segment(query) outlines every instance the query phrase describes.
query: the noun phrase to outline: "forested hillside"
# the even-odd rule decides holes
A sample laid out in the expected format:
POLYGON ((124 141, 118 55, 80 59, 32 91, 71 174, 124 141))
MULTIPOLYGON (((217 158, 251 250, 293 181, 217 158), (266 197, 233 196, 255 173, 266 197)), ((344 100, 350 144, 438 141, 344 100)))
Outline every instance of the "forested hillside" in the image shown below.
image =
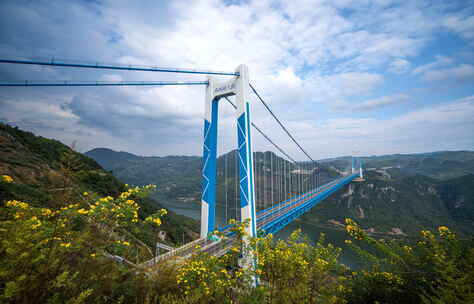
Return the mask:
POLYGON ((440 225, 448 226, 465 235, 472 235, 474 231, 474 218, 472 212, 474 204, 474 196, 472 192, 474 185, 474 180, 471 175, 452 180, 440 181, 421 175, 408 174, 398 169, 390 169, 378 172, 369 170, 365 174, 365 182, 355 183, 335 194, 303 216, 301 220, 336 228, 341 227, 345 217, 349 217, 357 219, 361 226, 375 234, 408 235, 421 228, 419 227, 434 228, 440 225))
MULTIPOLYGON (((79 203, 85 200, 84 193, 94 193, 100 196, 110 196, 114 197, 127 190, 126 186, 109 172, 104 170, 96 161, 80 153, 76 152, 69 147, 56 140, 47 139, 5 124, 0 124, 0 175, 7 175, 14 179, 14 183, 0 183, 0 201, 3 205, 5 201, 10 200, 24 201, 35 207, 59 208, 72 203, 79 203)), ((161 228, 168 233, 168 242, 182 242, 184 233, 188 240, 196 237, 199 227, 196 221, 170 212, 166 217, 165 225, 161 228)), ((140 206, 140 216, 143 218, 155 212, 161 208, 157 202, 149 198, 136 198, 140 206)))

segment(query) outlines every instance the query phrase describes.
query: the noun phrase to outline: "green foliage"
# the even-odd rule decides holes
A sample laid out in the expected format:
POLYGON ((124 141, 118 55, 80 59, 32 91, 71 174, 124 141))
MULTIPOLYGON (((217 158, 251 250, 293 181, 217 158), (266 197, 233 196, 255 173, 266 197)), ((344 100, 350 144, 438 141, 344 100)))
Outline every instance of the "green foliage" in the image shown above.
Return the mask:
POLYGON ((261 278, 267 301, 271 303, 344 303, 343 298, 339 296, 343 288, 341 274, 345 267, 339 264, 337 260, 341 250, 329 244, 324 245, 324 235, 321 235, 320 239, 315 246, 308 245, 308 240, 301 235, 301 231, 296 230, 292 234, 287 242, 280 240, 275 242, 271 235, 257 241, 257 255, 258 267, 256 272, 261 278))
POLYGON ((352 220, 347 220, 346 230, 355 239, 346 241, 359 255, 366 265, 361 270, 351 272, 348 277, 345 298, 351 303, 423 303, 471 303, 474 299, 474 260, 471 255, 474 251, 472 240, 468 242, 459 241, 454 233, 444 226, 439 227, 437 235, 428 230, 421 231, 421 236, 418 241, 408 244, 399 240, 378 240, 369 236, 352 220), (359 246, 363 243, 369 244, 371 249, 365 250, 359 246))
MULTIPOLYGON (((30 132, 23 131, 15 127, 10 126, 6 124, 0 123, 0 134, 8 134, 16 139, 15 140, 24 147, 28 149, 31 154, 39 156, 39 158, 45 161, 54 168, 59 169, 60 163, 57 161, 62 158, 64 154, 72 152, 70 148, 58 141, 37 136, 30 132)), ((93 160, 78 153, 76 153, 76 157, 80 159, 83 164, 91 169, 100 169, 100 166, 93 160)))
MULTIPOLYGON (((141 302, 145 299, 147 291, 140 288, 145 276, 135 273, 140 270, 136 263, 154 257, 150 249, 130 232, 134 226, 140 224, 144 227, 147 223, 139 220, 137 211, 140 207, 130 197, 146 195, 152 187, 130 189, 116 198, 108 197, 100 198, 88 195, 87 202, 82 204, 71 204, 56 210, 32 207, 26 203, 18 201, 8 201, 3 209, 0 224, 1 241, 0 246, 0 282, 3 287, 0 293, 0 300, 4 303, 21 303, 28 302, 32 299, 39 303, 63 303, 104 302, 117 301, 121 298, 141 302), (120 256, 124 263, 120 264, 113 262, 112 256, 120 256)), ((160 214, 155 214, 153 225, 158 222, 160 214)))
MULTIPOLYGON (((169 260, 148 268, 140 264, 154 256, 143 231, 154 231, 166 217, 166 211, 150 214, 142 221, 137 213, 141 208, 132 197, 144 197, 153 189, 152 185, 142 188, 131 188, 114 198, 85 193, 85 203, 68 205, 56 210, 32 207, 26 203, 18 201, 8 201, 2 211, 0 223, 0 300, 4 303, 28 302, 30 298, 43 303, 127 303, 131 302, 144 303, 471 303, 474 299, 474 248, 472 242, 460 241, 447 227, 441 226, 436 234, 424 229, 419 239, 409 243, 399 240, 379 240, 371 237, 354 221, 346 219, 346 230, 353 239, 347 241, 363 260, 365 266, 357 270, 352 270, 338 262, 341 249, 325 243, 324 234, 313 247, 299 231, 295 231, 287 241, 273 239, 272 235, 251 239, 245 235, 245 223, 231 223, 235 236, 228 253, 221 257, 215 257, 203 252, 195 254, 188 260, 169 260), (363 249, 360 245, 365 243, 370 246, 369 250, 363 249), (253 285, 257 277, 258 285, 253 285)), ((227 236, 218 234, 223 242, 227 236)))
MULTIPOLYGON (((33 207, 60 208, 73 202, 84 202, 83 192, 95 193, 100 196, 117 196, 128 188, 110 173, 104 170, 92 159, 71 149, 58 141, 47 139, 5 124, 0 124, 0 173, 13 177, 13 182, 0 182, 0 204, 9 200, 27 201, 33 207)), ((188 240, 193 238, 199 230, 198 223, 192 219, 169 212, 165 217, 165 224, 160 228, 167 233, 167 241, 176 244, 182 241, 182 236, 186 235, 188 240)), ((136 201, 140 205, 139 216, 141 220, 158 211, 161 207, 157 202, 147 197, 141 198, 135 197, 136 201)), ((133 233, 151 244, 156 241, 156 231, 141 227, 134 229, 133 233)))

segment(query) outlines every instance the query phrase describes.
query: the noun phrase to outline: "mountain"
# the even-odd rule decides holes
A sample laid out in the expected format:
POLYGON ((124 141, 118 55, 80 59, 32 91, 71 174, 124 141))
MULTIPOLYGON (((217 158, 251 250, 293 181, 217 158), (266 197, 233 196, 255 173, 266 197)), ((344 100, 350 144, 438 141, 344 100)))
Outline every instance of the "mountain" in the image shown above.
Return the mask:
POLYGON ((438 193, 448 209, 450 214, 455 221, 460 224, 467 227, 474 227, 474 174, 470 174, 446 181, 440 182, 437 186, 438 193))
POLYGON ((303 216, 300 220, 318 225, 336 228, 341 227, 345 218, 355 218, 364 228, 376 233, 395 235, 408 235, 423 228, 434 229, 442 225, 450 227, 461 234, 468 235, 474 233, 474 192, 474 177, 469 175, 451 180, 440 181, 420 174, 409 174, 398 168, 386 169, 388 170, 366 171, 364 182, 355 182, 335 194, 303 216))
MULTIPOLYGON (((440 152, 419 154, 364 157, 365 182, 356 183, 337 192, 302 217, 300 221, 327 228, 339 229, 345 218, 349 217, 357 219, 363 227, 371 231, 385 235, 404 235, 426 228, 436 229, 440 225, 450 226, 461 234, 468 235, 474 233, 474 197, 473 193, 474 185, 473 175, 468 173, 474 168, 474 152, 461 151, 457 152, 440 152)), ((105 152, 102 157, 108 161, 104 166, 120 179, 130 183, 155 183, 159 186, 156 196, 160 200, 175 204, 192 203, 199 203, 201 187, 201 158, 181 156, 153 157, 142 157, 127 153, 103 149, 96 149, 85 153, 101 163, 101 159, 93 156, 105 152)), ((257 201, 261 204, 268 201, 271 196, 270 183, 283 179, 291 185, 290 180, 303 176, 312 178, 318 174, 322 184, 339 176, 349 167, 351 156, 323 161, 319 171, 298 172, 297 168, 270 152, 254 152, 257 195, 257 201), (292 172, 288 177, 286 166, 292 172)), ((219 157, 217 162, 218 171, 217 200, 218 204, 228 203, 231 209, 235 206, 237 190, 236 165, 236 152, 232 151, 219 157)))
POLYGON ((419 174, 431 177, 437 179, 447 180, 469 174, 474 174, 474 152, 470 151, 441 151, 437 152, 416 154, 400 154, 379 156, 367 157, 362 158, 364 162, 364 168, 371 168, 396 167, 407 173, 419 174))
MULTIPOLYGON (((58 141, 37 136, 32 133, 23 131, 15 127, 0 123, 0 175, 10 175, 15 183, 0 183, 0 202, 2 206, 5 201, 14 199, 27 202, 36 207, 58 208, 73 202, 81 202, 83 192, 93 192, 103 196, 116 196, 127 189, 123 182, 101 167, 95 160, 75 151, 58 141)), ((195 237, 199 229, 198 222, 189 218, 169 212, 161 227, 169 236, 168 240, 173 243, 181 242, 184 233, 189 240, 195 237)), ((142 206, 140 216, 144 218, 149 214, 153 213, 160 209, 161 205, 149 198, 137 198, 137 202, 142 206)))
POLYGON ((99 163, 100 163, 102 167, 110 171, 115 165, 127 160, 138 159, 139 157, 131 153, 125 152, 117 152, 110 149, 104 148, 98 148, 90 151, 85 154, 99 163))
MULTIPOLYGON (((96 148, 84 154, 94 159, 121 180, 130 184, 139 185, 150 183, 158 185, 155 197, 158 201, 166 201, 172 203, 199 203, 201 198, 201 175, 202 157, 188 156, 143 157, 124 152, 118 152, 103 148, 96 148)), ((255 184, 262 190, 256 201, 268 200, 272 193, 270 183, 285 185, 291 192, 296 192, 296 182, 298 178, 304 177, 307 182, 316 180, 316 176, 323 183, 341 175, 336 168, 322 165, 319 172, 316 168, 312 168, 307 164, 301 164, 305 170, 301 170, 297 165, 293 164, 271 152, 254 152, 254 159, 256 164, 255 171, 255 184)), ((237 151, 235 150, 220 156, 217 160, 217 204, 224 204, 226 200, 231 209, 235 209, 235 205, 238 188, 237 151)), ((272 194, 277 197, 278 193, 276 186, 272 194)))
MULTIPOLYGON (((363 162, 363 167, 367 170, 385 169, 394 167, 400 169, 406 173, 423 175, 437 179, 444 180, 448 180, 454 178, 463 176, 467 174, 474 174, 474 151, 440 151, 438 152, 411 154, 398 154, 375 156, 368 156, 360 157, 363 162)), ((347 167, 351 160, 351 156, 345 156, 336 158, 322 160, 323 163, 342 169, 347 167)))

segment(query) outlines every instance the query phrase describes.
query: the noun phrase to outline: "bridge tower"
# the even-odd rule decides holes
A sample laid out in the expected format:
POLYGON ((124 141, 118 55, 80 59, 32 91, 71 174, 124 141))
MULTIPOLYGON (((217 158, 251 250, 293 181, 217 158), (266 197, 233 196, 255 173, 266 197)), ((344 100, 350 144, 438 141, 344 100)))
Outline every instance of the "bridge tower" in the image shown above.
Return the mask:
POLYGON ((207 87, 205 105, 204 134, 202 178, 201 233, 201 237, 205 237, 216 229, 215 213, 216 211, 216 172, 217 148, 218 136, 217 132, 219 100, 224 97, 236 95, 236 114, 237 144, 239 167, 241 217, 242 221, 250 221, 246 231, 249 236, 256 236, 256 215, 255 198, 252 145, 251 136, 251 120, 250 109, 248 68, 244 65, 240 65, 236 71, 239 75, 228 81, 222 81, 212 77, 207 78, 209 83, 207 87))

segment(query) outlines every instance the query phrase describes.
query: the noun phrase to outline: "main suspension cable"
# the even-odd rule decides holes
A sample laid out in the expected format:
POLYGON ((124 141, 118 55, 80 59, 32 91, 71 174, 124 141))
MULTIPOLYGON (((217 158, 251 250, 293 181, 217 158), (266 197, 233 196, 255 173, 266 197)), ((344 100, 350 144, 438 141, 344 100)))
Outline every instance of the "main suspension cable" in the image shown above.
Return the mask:
POLYGON ((279 124, 287 134, 299 148, 310 160, 314 162, 314 161, 311 157, 302 147, 291 134, 288 130, 283 124, 277 117, 269 107, 268 105, 258 93, 254 87, 253 88, 252 84, 249 84, 250 87, 255 94, 269 112, 279 124))
POLYGON ((191 74, 219 75, 232 76, 237 76, 240 74, 236 72, 217 71, 201 70, 192 69, 170 68, 151 66, 144 66, 128 64, 110 63, 112 64, 97 62, 93 62, 66 60, 52 58, 50 59, 40 59, 36 60, 24 59, 0 59, 0 63, 19 64, 39 65, 46 66, 58 66, 62 67, 85 68, 103 69, 122 70, 135 71, 158 72, 182 73, 191 74))
POLYGON ((208 81, 193 81, 189 82, 181 81, 30 81, 26 80, 24 81, 0 81, 0 87, 40 87, 71 86, 75 87, 90 86, 167 86, 190 85, 208 85, 208 81))
MULTIPOLYGON (((252 122, 251 124, 253 128, 259 132, 262 136, 276 148, 284 155, 290 160, 295 163, 297 162, 290 156, 280 147, 272 140, 256 125, 252 122)), ((237 109, 237 106, 227 97, 223 97, 235 108, 233 109, 237 109)))

